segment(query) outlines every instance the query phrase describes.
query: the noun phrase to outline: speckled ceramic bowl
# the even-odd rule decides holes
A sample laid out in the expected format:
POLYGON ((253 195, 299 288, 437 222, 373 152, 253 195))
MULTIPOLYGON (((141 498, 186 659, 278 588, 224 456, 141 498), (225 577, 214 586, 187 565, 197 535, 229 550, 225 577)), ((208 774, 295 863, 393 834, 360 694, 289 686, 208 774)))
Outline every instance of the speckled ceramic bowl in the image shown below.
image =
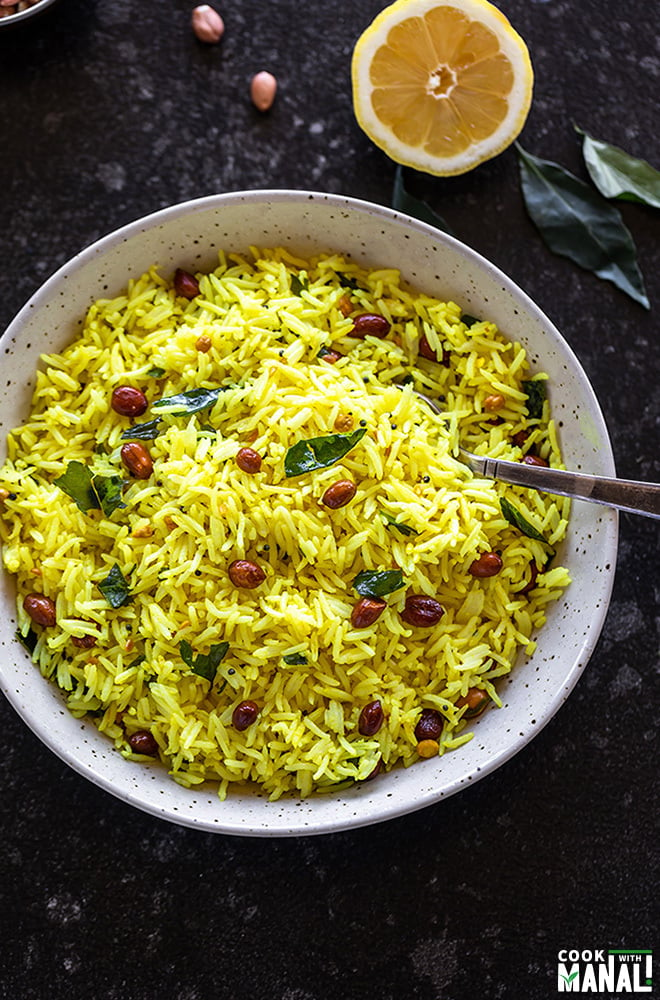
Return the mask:
POLYGON ((38 0, 38 2, 23 10, 0 18, 0 31, 9 29, 30 19, 37 17, 44 12, 59 0, 38 0))
MULTIPOLYGON (((137 221, 91 245, 52 276, 19 313, 2 340, 4 394, 0 404, 0 437, 3 449, 7 431, 28 412, 32 381, 40 352, 61 350, 79 329, 88 305, 97 297, 119 294, 128 280, 156 262, 166 274, 178 266, 194 271, 215 266, 218 249, 245 251, 250 246, 286 246, 301 255, 327 250, 344 252, 363 266, 396 266, 417 289, 458 302, 466 313, 492 318, 509 337, 525 344, 534 367, 549 374, 553 415, 559 424, 566 466, 603 475, 614 475, 610 444, 599 406, 581 365, 559 333, 528 297, 495 267, 457 241, 392 210, 338 196, 304 192, 256 191, 210 197, 175 206, 137 221)), ((578 679, 598 638, 608 605, 616 557, 617 517, 610 509, 576 501, 562 557, 574 581, 561 600, 552 605, 535 654, 518 667, 500 689, 504 708, 492 709, 476 722, 474 739, 453 753, 394 771, 346 791, 305 800, 287 799, 272 803, 254 791, 235 792, 221 803, 211 787, 188 791, 172 781, 158 762, 148 765, 125 761, 90 721, 76 720, 65 710, 56 687, 45 681, 15 638, 16 620, 14 583, 5 573, 2 578, 0 638, 0 685, 12 705, 43 742, 74 769, 114 795, 158 817, 203 830, 241 835, 276 836, 324 833, 378 822, 427 806, 457 792, 497 768, 527 744, 562 705, 578 679)))

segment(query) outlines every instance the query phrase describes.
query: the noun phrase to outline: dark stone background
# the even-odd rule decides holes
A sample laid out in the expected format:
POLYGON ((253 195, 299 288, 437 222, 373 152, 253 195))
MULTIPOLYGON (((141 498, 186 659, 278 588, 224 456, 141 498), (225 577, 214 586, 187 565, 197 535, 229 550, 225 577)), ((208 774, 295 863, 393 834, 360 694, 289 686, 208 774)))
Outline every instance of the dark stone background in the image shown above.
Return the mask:
MULTIPOLYGON (((652 948, 657 941, 657 807, 658 523, 624 514, 613 601, 600 644, 569 702, 528 748, 501 769, 446 802, 380 826, 318 838, 267 841, 202 834, 152 819, 97 789, 46 751, 4 701, 0 705, 0 994, 4 999, 201 1000, 470 1000, 481 997, 544 1000, 555 995, 557 948, 652 948)), ((380 0, 233 1, 221 7, 227 30, 220 47, 202 46, 189 31, 190 2, 62 0, 40 18, 0 35, 0 329, 47 276, 83 246, 132 219, 177 201, 217 192, 260 187, 296 187, 332 191, 390 204, 394 166, 358 129, 351 110, 349 65, 353 43, 383 4, 380 0), (276 104, 267 116, 256 112, 246 96, 250 76, 264 67, 275 73, 281 83, 276 104)), ((407 185, 446 218, 459 237, 499 265, 535 299, 564 333, 588 371, 607 417, 620 475, 660 481, 658 413, 660 279, 657 212, 629 203, 621 210, 634 236, 653 308, 649 313, 610 285, 547 251, 524 212, 513 149, 462 177, 444 180, 408 172, 407 185)), ((572 121, 660 167, 658 5, 641 0, 503 0, 500 5, 530 46, 536 73, 535 101, 521 140, 526 149, 586 176, 572 121)))

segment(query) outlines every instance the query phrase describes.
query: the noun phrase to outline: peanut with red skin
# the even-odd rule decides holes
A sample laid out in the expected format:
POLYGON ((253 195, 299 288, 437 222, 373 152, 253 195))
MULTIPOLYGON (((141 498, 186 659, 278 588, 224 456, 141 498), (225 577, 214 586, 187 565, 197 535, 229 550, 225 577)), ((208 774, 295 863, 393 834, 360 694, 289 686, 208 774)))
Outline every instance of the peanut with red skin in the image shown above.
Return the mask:
POLYGON ((406 595, 404 610, 400 613, 402 620, 413 627, 432 627, 438 623, 444 614, 444 609, 440 603, 434 599, 425 595, 406 595))
POLYGON ((419 742, 429 739, 438 740, 442 732, 444 724, 444 720, 440 712, 434 709, 423 709, 420 718, 417 723, 414 733, 415 737, 419 742))
POLYGON ((333 349, 327 349, 321 356, 321 360, 331 364, 334 364, 344 356, 344 355, 337 351, 333 349))
POLYGON ((243 447, 236 453, 236 463, 241 470, 249 474, 255 474, 259 472, 262 464, 262 456, 255 450, 248 447, 243 447))
POLYGON ((224 32, 224 23, 221 17, 216 10, 209 5, 205 4, 197 6, 193 10, 191 20, 192 28, 195 35, 200 41, 210 44, 214 44, 220 41, 224 32))
POLYGON ((134 733, 129 736, 127 740, 132 751, 135 753, 154 757, 158 755, 158 744, 150 731, 142 730, 134 733))
POLYGON ((177 268, 174 277, 174 289, 177 295, 192 300, 199 294, 199 282, 192 274, 180 268, 177 268))
POLYGON ((340 480, 327 487, 320 501, 327 507, 331 509, 338 509, 348 504, 354 497, 357 491, 357 487, 355 483, 349 480, 340 480))
POLYGON ((458 698, 455 704, 457 708, 468 707, 464 713, 464 718, 471 718, 475 717, 485 710, 490 699, 488 695, 483 689, 477 688, 469 688, 466 695, 458 698))
POLYGON ((148 479, 153 473, 153 463, 150 455, 146 447, 141 443, 136 441, 134 442, 128 442, 123 445, 120 452, 121 461, 133 477, 137 479, 144 480, 148 479))
POLYGON ((254 701, 246 700, 237 705, 234 709, 232 716, 232 723, 235 729, 242 732, 251 726, 257 719, 259 712, 259 707, 254 701))
POLYGON ((381 339, 387 336, 390 330, 390 323, 385 317, 379 314, 367 313, 362 313, 354 317, 353 322, 353 328, 348 335, 359 338, 364 338, 367 336, 373 336, 381 339))
POLYGON ((114 411, 120 415, 130 417, 134 417, 142 415, 148 409, 148 402, 146 396, 140 389, 127 385, 123 385, 115 388, 112 393, 111 400, 111 406, 114 411))
POLYGON ((384 714, 380 700, 376 699, 362 708, 358 722, 358 729, 360 734, 368 737, 373 736, 378 732, 382 725, 384 720, 384 714))
POLYGON ((270 109, 275 99, 277 87, 277 80, 272 74, 266 71, 261 71, 252 78, 250 86, 250 93, 252 102, 258 110, 264 112, 270 109))
POLYGON ((522 463, 532 466, 544 467, 548 467, 549 463, 544 459, 538 456, 532 454, 528 454, 522 459, 522 463))
POLYGON ((385 601, 379 598, 362 597, 357 603, 352 610, 351 617, 351 622, 354 627, 360 629, 369 627, 379 618, 387 606, 385 601))
POLYGON ((259 586, 265 579, 265 573, 263 569, 255 563, 248 560, 235 560, 228 566, 228 573, 231 581, 236 587, 244 589, 253 589, 259 586))
POLYGON ((475 560, 472 563, 469 568, 469 573, 476 578, 487 578, 497 575, 501 570, 503 566, 503 561, 500 555, 493 551, 483 553, 475 560))
POLYGON ((31 593, 25 596, 23 603, 23 607, 27 614, 34 623, 44 627, 52 627, 56 622, 56 610, 54 602, 48 597, 42 594, 36 593, 31 593))

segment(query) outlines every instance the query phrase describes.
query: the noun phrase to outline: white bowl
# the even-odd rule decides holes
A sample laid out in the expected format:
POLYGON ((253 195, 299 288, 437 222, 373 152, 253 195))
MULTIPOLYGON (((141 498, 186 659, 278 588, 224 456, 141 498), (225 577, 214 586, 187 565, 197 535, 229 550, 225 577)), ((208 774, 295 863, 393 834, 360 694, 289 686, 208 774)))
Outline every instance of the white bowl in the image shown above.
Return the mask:
MULTIPOLYGON (((0 342, 7 388, 0 403, 0 439, 28 413, 34 375, 40 352, 61 350, 78 331, 88 306, 98 297, 119 294, 128 281, 156 262, 167 275, 177 266, 194 271, 216 266, 218 249, 245 251, 250 246, 286 246, 302 257, 319 251, 339 251, 365 266, 395 266, 416 289, 457 301, 465 312, 494 320, 508 337, 524 343, 534 368, 550 375, 552 413, 559 425, 566 467, 612 476, 615 469, 608 435, 596 397, 575 355, 548 319, 511 280, 475 252, 422 223, 383 207, 335 195, 290 191, 253 191, 209 197, 171 207, 128 225, 88 247, 53 275, 20 311, 0 342)), ((440 758, 420 762, 337 794, 272 802, 251 791, 231 793, 226 802, 219 801, 212 787, 188 790, 174 783, 160 764, 146 765, 126 761, 93 724, 70 716, 55 686, 44 680, 16 639, 15 588, 7 573, 1 578, 0 685, 12 705, 38 737, 71 767, 117 797, 159 817, 191 827, 228 834, 267 836, 318 834, 371 824, 414 811, 455 793, 506 762, 535 736, 566 700, 588 660, 603 625, 612 586, 617 548, 617 516, 611 509, 575 501, 567 539, 560 554, 574 581, 560 600, 552 604, 534 656, 517 666, 500 690, 504 708, 487 712, 474 726, 474 740, 440 758)))

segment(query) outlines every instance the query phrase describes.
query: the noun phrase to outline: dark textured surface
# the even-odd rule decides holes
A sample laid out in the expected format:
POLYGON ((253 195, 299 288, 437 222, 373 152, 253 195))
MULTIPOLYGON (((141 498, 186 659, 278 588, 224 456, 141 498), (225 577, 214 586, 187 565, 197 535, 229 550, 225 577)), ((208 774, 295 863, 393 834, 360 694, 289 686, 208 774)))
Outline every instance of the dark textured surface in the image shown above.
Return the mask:
MULTIPOLYGON (((316 839, 257 841, 201 834, 151 819, 98 790, 48 752, 3 701, 0 705, 2 848, 0 852, 0 996, 17 999, 309 1000, 526 998, 540 1000, 556 995, 557 948, 652 948, 656 941, 657 858, 658 522, 624 515, 613 604, 592 662, 565 707, 524 751, 498 771, 445 803, 378 827, 316 839)), ((220 47, 201 46, 190 33, 188 3, 63 0, 40 18, 0 35, 0 328, 49 274, 84 245, 125 222, 170 203, 215 192, 262 187, 308 187, 389 203, 394 167, 360 132, 351 114, 349 52, 360 32, 383 4, 377 0, 318 2, 235 0, 222 9, 227 31, 220 47), (273 111, 262 117, 246 99, 250 75, 266 67, 281 85, 273 111)), ((564 333, 586 368, 606 414, 620 475, 660 481, 658 214, 637 205, 624 205, 623 215, 636 241, 653 309, 648 313, 609 285, 546 251, 522 208, 515 156, 512 150, 463 177, 447 180, 409 174, 407 185, 446 218, 459 237, 497 263, 534 298, 564 333)), ((500 5, 530 45, 537 78, 533 107, 521 140, 530 152, 555 159, 585 177, 572 121, 660 166, 656 99, 660 74, 657 4, 633 0, 622 6, 610 0, 508 0, 500 5)))

